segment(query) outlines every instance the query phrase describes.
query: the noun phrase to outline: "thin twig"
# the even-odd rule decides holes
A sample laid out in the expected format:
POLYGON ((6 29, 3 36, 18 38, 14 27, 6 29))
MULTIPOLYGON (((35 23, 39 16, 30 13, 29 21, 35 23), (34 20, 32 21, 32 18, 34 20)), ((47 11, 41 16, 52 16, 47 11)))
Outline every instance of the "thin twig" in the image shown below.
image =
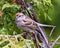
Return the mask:
MULTIPOLYGON (((50 42, 50 44, 53 44, 55 42, 50 42)), ((60 44, 60 42, 56 42, 56 44, 60 44)))
POLYGON ((51 48, 53 48, 53 47, 57 42, 60 38, 60 36, 57 37, 57 38, 52 44, 51 48))
POLYGON ((45 41, 47 48, 51 48, 50 47, 49 43, 46 37, 41 28, 37 25, 45 41))
POLYGON ((50 33, 49 38, 51 36, 56 26, 53 26, 53 27, 50 33))

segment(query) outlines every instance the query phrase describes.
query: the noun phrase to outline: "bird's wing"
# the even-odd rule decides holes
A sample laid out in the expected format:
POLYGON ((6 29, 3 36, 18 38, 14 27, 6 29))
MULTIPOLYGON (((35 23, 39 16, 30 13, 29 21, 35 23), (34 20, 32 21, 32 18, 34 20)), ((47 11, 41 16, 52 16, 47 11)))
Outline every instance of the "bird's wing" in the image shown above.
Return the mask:
POLYGON ((38 28, 36 22, 27 16, 26 15, 25 19, 23 19, 25 26, 26 26, 32 29, 37 29, 38 31, 38 28))
POLYGON ((32 24, 33 20, 31 19, 27 16, 23 19, 23 21, 25 25, 29 25, 32 24))

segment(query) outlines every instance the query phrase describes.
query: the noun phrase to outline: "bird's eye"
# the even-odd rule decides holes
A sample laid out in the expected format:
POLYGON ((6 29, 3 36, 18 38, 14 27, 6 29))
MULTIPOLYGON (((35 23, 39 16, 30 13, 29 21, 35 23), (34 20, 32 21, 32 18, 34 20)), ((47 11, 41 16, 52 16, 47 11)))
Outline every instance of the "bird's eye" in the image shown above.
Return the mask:
POLYGON ((19 15, 19 17, 22 17, 24 15, 19 15))
POLYGON ((18 16, 21 17, 21 15, 18 16))

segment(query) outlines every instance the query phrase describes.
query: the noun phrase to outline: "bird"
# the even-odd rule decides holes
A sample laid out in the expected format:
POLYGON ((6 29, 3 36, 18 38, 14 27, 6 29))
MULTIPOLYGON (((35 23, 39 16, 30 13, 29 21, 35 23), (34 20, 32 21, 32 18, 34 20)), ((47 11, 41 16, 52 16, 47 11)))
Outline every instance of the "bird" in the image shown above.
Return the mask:
POLYGON ((25 31, 31 32, 29 31, 36 29, 38 30, 36 22, 32 20, 32 19, 27 16, 26 16, 22 13, 17 13, 16 16, 16 24, 18 27, 19 28, 24 30, 25 31))
MULTIPOLYGON (((16 12, 16 17, 15 21, 18 28, 21 29, 22 29, 27 32, 31 32, 35 31, 38 32, 39 30, 38 26, 41 27, 41 26, 46 27, 52 27, 54 26, 50 25, 41 24, 33 20, 28 16, 24 15, 22 12, 18 12, 17 14, 16 12)), ((47 43, 48 46, 48 41, 46 41, 47 43)), ((49 46, 48 48, 50 48, 49 46)))

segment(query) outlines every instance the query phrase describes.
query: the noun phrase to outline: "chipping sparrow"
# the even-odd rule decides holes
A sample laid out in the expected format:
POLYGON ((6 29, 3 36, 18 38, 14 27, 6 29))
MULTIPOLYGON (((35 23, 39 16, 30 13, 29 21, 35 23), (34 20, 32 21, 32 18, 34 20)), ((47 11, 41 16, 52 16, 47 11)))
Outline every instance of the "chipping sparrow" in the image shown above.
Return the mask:
MULTIPOLYGON (((39 25, 41 27, 41 26, 45 26, 45 27, 55 27, 51 25, 40 24, 40 23, 38 23, 33 20, 29 17, 24 15, 24 14, 19 12, 19 13, 16 14, 16 18, 15 21, 16 21, 16 24, 18 28, 23 29, 24 31, 26 31, 26 32, 33 32, 34 30, 38 32, 39 31, 39 28, 38 28, 39 25)), ((48 40, 45 38, 46 41, 48 45, 48 40)), ((45 35, 42 33, 42 34, 45 35)), ((41 29, 40 30, 41 30, 41 29)), ((42 31, 41 31, 42 32, 42 31)), ((45 36, 44 37, 45 37, 45 36)))
POLYGON ((16 16, 16 23, 18 27, 18 28, 22 29, 27 32, 29 32, 35 29, 38 30, 37 25, 37 23, 27 16, 26 16, 22 13, 17 13, 16 16))

